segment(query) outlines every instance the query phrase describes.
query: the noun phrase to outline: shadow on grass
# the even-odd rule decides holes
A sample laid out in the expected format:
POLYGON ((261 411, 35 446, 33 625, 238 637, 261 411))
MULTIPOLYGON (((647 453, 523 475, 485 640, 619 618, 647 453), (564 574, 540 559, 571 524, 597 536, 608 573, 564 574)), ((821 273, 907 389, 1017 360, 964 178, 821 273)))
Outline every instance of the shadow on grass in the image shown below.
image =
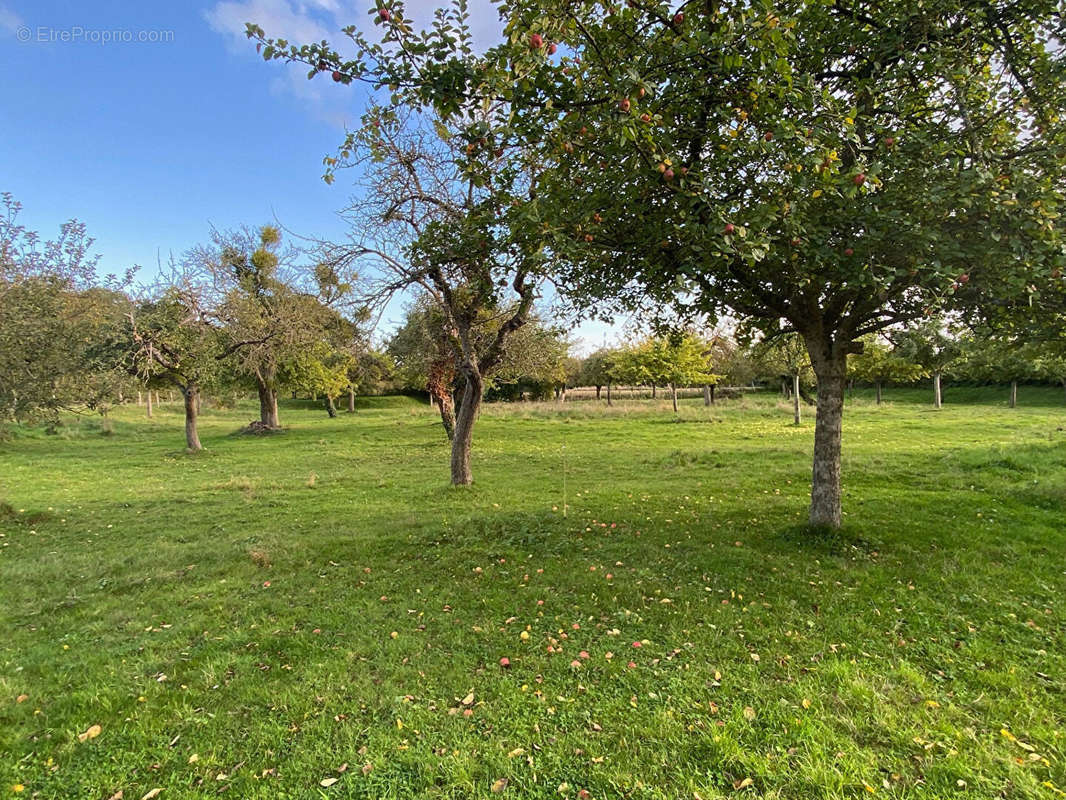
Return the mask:
POLYGON ((871 556, 881 552, 883 548, 882 544, 865 537, 846 526, 836 528, 806 524, 799 524, 780 529, 776 536, 770 537, 770 541, 776 540, 791 552, 816 556, 837 557, 871 556))

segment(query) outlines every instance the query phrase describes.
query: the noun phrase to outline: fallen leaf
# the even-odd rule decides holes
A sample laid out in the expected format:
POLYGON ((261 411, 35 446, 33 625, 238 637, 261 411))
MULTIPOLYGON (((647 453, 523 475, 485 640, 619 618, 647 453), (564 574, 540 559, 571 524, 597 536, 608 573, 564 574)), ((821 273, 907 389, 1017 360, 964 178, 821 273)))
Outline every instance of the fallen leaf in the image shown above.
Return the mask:
POLYGON ((508 753, 508 758, 513 758, 522 755, 525 751, 523 747, 518 747, 508 753))
POLYGON ((94 724, 87 729, 84 733, 78 734, 78 738, 81 743, 95 738, 102 733, 102 729, 100 725, 94 724))
POLYGON ((162 788, 154 788, 145 794, 140 800, 152 800, 160 795, 163 790, 162 788))
POLYGON ((17 696, 16 701, 17 704, 20 704, 26 701, 30 697, 26 694, 21 694, 17 696))
POLYGON ((119 790, 113 794, 108 800, 123 800, 124 794, 123 790, 119 790))
POLYGON ((327 788, 337 783, 339 779, 335 777, 328 777, 320 781, 320 786, 327 788))
POLYGON ((361 771, 364 776, 368 774, 372 771, 373 767, 372 763, 366 763, 361 769, 361 771))
POLYGON ((507 786, 509 782, 507 778, 500 778, 493 782, 491 786, 491 791, 494 793, 499 793, 503 791, 507 786))
POLYGON ((199 761, 199 755, 194 753, 194 754, 190 755, 188 762, 189 764, 193 764, 199 761))
POLYGON ((756 716, 756 712, 751 706, 743 708, 743 714, 745 718, 749 721, 754 720, 756 716))
POLYGON ((471 692, 465 696, 461 702, 462 705, 467 706, 472 705, 474 701, 474 694, 475 693, 471 692))
POLYGON ((811 704, 810 700, 806 698, 804 698, 801 703, 802 707, 806 709, 810 708, 811 704))
POLYGON ((749 778, 745 778, 741 780, 734 781, 733 786, 735 790, 740 790, 752 785, 754 783, 753 779, 749 778))

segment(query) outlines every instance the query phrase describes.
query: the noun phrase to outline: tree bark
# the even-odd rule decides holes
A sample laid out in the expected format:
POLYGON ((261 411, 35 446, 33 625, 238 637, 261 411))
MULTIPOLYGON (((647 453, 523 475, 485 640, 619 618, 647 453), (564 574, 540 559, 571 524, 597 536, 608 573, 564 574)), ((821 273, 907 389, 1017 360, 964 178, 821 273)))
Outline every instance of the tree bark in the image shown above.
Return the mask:
POLYGON ((934 400, 934 407, 939 410, 942 406, 942 404, 941 374, 937 372, 933 376, 934 400))
MULTIPOLYGON (((597 384, 595 388, 596 392, 596 399, 598 402, 601 398, 601 386, 597 384)), ((1064 381, 1064 386, 1066 386, 1066 381, 1064 381)))
POLYGON ((801 422, 800 393, 800 381, 798 373, 792 376, 793 384, 792 393, 794 417, 794 424, 799 426, 801 422))
POLYGON ((675 384, 671 383, 670 385, 672 402, 673 411, 676 415, 678 413, 677 394, 677 389, 675 384))
POLYGON ((143 405, 143 401, 142 392, 138 390, 137 397, 137 405, 139 406, 143 405))
POLYGON ((712 403, 712 391, 710 385, 704 385, 703 390, 703 394, 704 402, 705 406, 710 406, 712 403))
POLYGON ((1009 402, 1009 407, 1013 409, 1016 407, 1017 401, 1017 392, 1018 386, 1016 380, 1012 380, 1011 384, 1009 402))
POLYGON ((459 486, 472 484, 473 480, 470 462, 473 430, 482 400, 483 381, 476 369, 466 368, 463 373, 466 379, 459 411, 456 416, 454 435, 452 439, 451 462, 451 480, 453 485, 459 486))
POLYGON ((184 400, 186 442, 188 451, 195 453, 203 449, 199 439, 197 425, 200 401, 199 387, 193 384, 181 388, 184 400))
POLYGON ((882 382, 878 381, 876 384, 876 401, 877 405, 882 405, 882 382))
POLYGON ((651 384, 651 395, 652 399, 656 399, 656 396, 657 388, 655 384, 651 384))
POLYGON ((840 526, 842 518, 840 477, 843 409, 846 377, 846 352, 837 344, 808 339, 808 346, 817 380, 817 403, 809 521, 812 526, 836 528, 840 526))
POLYGON ((256 370, 256 380, 260 406, 260 420, 263 425, 271 429, 280 427, 278 413, 277 394, 275 382, 275 374, 272 369, 256 370))
POLYGON ((354 387, 349 386, 348 391, 348 413, 355 413, 355 392, 354 387))
POLYGON ((335 418, 337 413, 333 397, 327 394, 324 398, 324 402, 325 408, 330 418, 335 418))
POLYGON ((611 388, 611 384, 609 381, 606 386, 606 396, 607 406, 612 406, 611 388))
POLYGON ((146 415, 150 420, 153 416, 153 405, 152 392, 148 390, 147 394, 147 398, 146 415))

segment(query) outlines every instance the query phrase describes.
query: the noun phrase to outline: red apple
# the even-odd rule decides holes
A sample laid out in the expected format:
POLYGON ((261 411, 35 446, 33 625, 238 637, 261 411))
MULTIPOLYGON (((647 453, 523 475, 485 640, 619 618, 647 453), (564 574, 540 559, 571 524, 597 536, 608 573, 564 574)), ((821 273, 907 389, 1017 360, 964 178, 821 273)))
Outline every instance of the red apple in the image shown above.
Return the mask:
POLYGON ((672 181, 674 177, 675 173, 671 168, 667 168, 663 173, 663 176, 666 181, 672 181))
POLYGON ((630 109, 631 105, 629 98, 624 98, 619 101, 618 108, 624 113, 628 113, 630 109))
POLYGON ((505 669, 510 668, 511 664, 508 657, 502 657, 499 661, 500 666, 505 669))
POLYGON ((543 39, 541 35, 537 33, 532 33, 529 39, 529 43, 532 49, 539 50, 543 45, 543 39))
POLYGON ((889 148, 893 147, 896 141, 894 137, 886 137, 884 140, 884 145, 889 148))
POLYGON ((964 284, 968 283, 969 279, 969 275, 965 273, 959 276, 957 280, 959 284, 964 284))
POLYGON ((651 115, 647 113, 643 113, 640 117, 641 121, 645 123, 650 123, 651 119, 651 115))
POLYGON ((679 26, 683 23, 684 19, 684 13, 678 12, 673 16, 673 21, 675 25, 679 26))
POLYGON ((733 234, 735 230, 735 226, 731 223, 727 223, 724 228, 724 234, 729 235, 733 234))
POLYGON ((793 237, 790 242, 791 246, 795 247, 799 247, 800 246, 802 242, 800 238, 796 237, 793 237))
POLYGON ((772 140, 773 138, 773 133, 769 131, 767 131, 764 135, 764 140, 768 142, 772 140))
POLYGON ((548 54, 550 55, 554 55, 557 51, 557 46, 555 43, 551 43, 548 48, 548 54))
POLYGON ((384 21, 388 21, 391 17, 390 11, 386 8, 381 8, 378 13, 380 18, 384 21))
POLYGON ((344 75, 339 71, 334 70, 332 74, 332 79, 336 82, 342 82, 344 75))
POLYGON ((844 252, 845 256, 850 257, 854 255, 854 251, 853 249, 849 247, 844 250, 844 252))
POLYGON ((866 177, 864 173, 858 173, 853 177, 853 182, 856 186, 860 186, 864 184, 866 177))

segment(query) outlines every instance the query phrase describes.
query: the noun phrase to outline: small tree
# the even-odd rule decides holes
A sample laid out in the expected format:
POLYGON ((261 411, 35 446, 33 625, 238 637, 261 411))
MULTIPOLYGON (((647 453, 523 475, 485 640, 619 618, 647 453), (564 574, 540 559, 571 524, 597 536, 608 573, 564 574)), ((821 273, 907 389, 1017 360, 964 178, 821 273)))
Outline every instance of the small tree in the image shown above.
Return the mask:
POLYGON ((198 422, 201 394, 205 388, 219 379, 221 370, 220 357, 223 352, 220 333, 211 323, 203 307, 203 289, 184 276, 163 289, 156 297, 138 302, 128 315, 128 331, 134 370, 147 381, 164 381, 175 385, 181 392, 184 403, 186 447, 189 452, 196 452, 202 449, 198 431, 198 422))
POLYGON ((932 376, 934 407, 939 410, 942 406, 942 378, 944 374, 960 356, 962 352, 957 324, 943 316, 928 317, 902 331, 888 333, 897 351, 902 358, 918 365, 928 374, 932 376))
POLYGON ((719 377, 712 372, 708 344, 689 332, 679 332, 670 335, 645 338, 627 351, 624 357, 626 374, 637 383, 669 386, 670 390, 674 414, 678 412, 677 387, 716 382, 719 377))
POLYGON ((801 398, 810 403, 804 387, 812 384, 815 376, 808 349, 800 336, 794 333, 785 332, 759 341, 754 348, 754 356, 763 373, 781 381, 782 393, 792 399, 794 424, 799 425, 801 421, 801 398))
POLYGON ((922 366, 902 356, 885 342, 881 337, 871 335, 865 339, 862 353, 850 356, 848 364, 849 374, 858 379, 874 384, 876 388, 876 402, 879 406, 882 402, 882 388, 885 383, 909 383, 926 376, 927 372, 922 366))

